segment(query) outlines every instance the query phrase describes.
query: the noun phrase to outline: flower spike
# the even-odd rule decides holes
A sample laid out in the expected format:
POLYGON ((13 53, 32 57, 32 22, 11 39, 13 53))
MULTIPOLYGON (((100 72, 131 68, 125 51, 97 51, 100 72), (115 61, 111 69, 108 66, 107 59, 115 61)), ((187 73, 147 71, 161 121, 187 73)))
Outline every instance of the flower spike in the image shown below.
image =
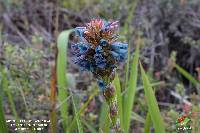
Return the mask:
POLYGON ((119 127, 117 116, 118 112, 117 108, 115 90, 114 86, 111 85, 114 78, 115 69, 116 69, 118 63, 123 62, 126 58, 127 54, 128 44, 126 43, 119 42, 117 41, 118 35, 116 32, 119 26, 117 21, 111 21, 113 22, 103 20, 101 19, 94 19, 82 27, 76 27, 75 30, 76 36, 79 38, 77 43, 72 46, 72 48, 74 52, 74 60, 75 64, 77 64, 81 70, 84 70, 92 72, 95 77, 96 77, 98 85, 110 107, 110 117, 114 126, 116 130, 116 132, 122 132, 122 131, 119 127))

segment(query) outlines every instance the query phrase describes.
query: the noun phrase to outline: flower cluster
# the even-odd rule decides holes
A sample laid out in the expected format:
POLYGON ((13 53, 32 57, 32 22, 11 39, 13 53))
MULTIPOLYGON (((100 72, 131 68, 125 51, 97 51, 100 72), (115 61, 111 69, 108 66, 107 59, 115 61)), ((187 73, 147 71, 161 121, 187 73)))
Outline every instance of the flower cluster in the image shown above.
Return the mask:
POLYGON ((100 19, 93 19, 95 20, 91 20, 91 22, 87 23, 85 27, 76 27, 75 30, 76 34, 78 37, 78 42, 72 46, 75 56, 75 63, 79 66, 81 70, 85 70, 89 71, 93 73, 97 79, 97 82, 99 86, 102 90, 105 90, 112 80, 113 74, 116 67, 117 63, 124 61, 126 59, 128 44, 126 43, 118 42, 116 41, 118 36, 116 33, 115 33, 118 27, 118 22, 116 21, 112 22, 108 22, 100 19))

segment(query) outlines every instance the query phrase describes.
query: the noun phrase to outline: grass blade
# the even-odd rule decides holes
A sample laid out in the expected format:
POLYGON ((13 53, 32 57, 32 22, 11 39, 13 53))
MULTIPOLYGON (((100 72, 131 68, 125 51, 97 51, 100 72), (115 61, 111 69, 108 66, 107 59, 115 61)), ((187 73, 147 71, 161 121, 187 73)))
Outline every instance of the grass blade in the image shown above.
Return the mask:
POLYGON ((17 112, 15 106, 15 105, 13 101, 13 97, 10 90, 8 86, 8 81, 7 76, 5 72, 4 71, 2 75, 3 77, 3 81, 2 79, 3 83, 3 85, 2 83, 4 91, 7 95, 8 96, 8 100, 10 104, 12 112, 16 120, 17 118, 19 121, 17 112))
POLYGON ((124 120, 123 118, 125 132, 128 133, 130 124, 132 108, 133 106, 134 100, 137 84, 138 67, 139 52, 139 48, 140 40, 139 38, 138 40, 135 53, 133 60, 133 61, 130 73, 130 78, 128 84, 128 88, 127 92, 125 96, 124 103, 124 109, 127 109, 124 112, 124 120))
POLYGON ((151 121, 150 113, 148 111, 145 122, 144 133, 150 133, 151 121))
MULTIPOLYGON (((126 20, 125 19, 125 24, 123 30, 123 34, 125 34, 127 39, 128 44, 130 43, 131 37, 131 31, 130 24, 134 17, 134 14, 138 1, 139 0, 135 0, 133 1, 129 4, 128 4, 130 7, 130 11, 126 20)), ((125 87, 129 86, 128 85, 129 71, 130 62, 130 58, 131 54, 130 56, 131 45, 128 45, 127 61, 126 63, 125 70, 126 68, 125 79, 125 87)))
POLYGON ((79 133, 83 133, 83 130, 82 125, 80 120, 80 116, 78 112, 77 111, 76 105, 75 104, 73 94, 72 97, 72 101, 74 110, 75 118, 77 124, 78 130, 79 133))
POLYGON ((148 108, 150 115, 151 118, 153 122, 154 128, 156 133, 165 133, 164 123, 160 113, 157 101, 150 83, 148 78, 147 77, 141 64, 140 63, 140 67, 142 76, 142 80, 144 88, 145 95, 148 107, 148 108))
POLYGON ((0 126, 1 132, 6 133, 8 133, 8 130, 5 117, 3 105, 2 104, 3 100, 3 96, 2 92, 3 94, 3 90, 5 83, 4 79, 5 81, 5 77, 2 72, 2 78, 0 84, 1 82, 0 86, 1 84, 0 89, 0 126))
MULTIPOLYGON (((95 86, 94 88, 95 90, 85 103, 84 103, 78 112, 78 115, 81 116, 82 112, 85 110, 88 105, 97 94, 98 92, 98 88, 97 90, 95 86)), ((74 117, 68 129, 68 132, 71 133, 74 128, 75 124, 75 119, 74 117)))
POLYGON ((134 112, 133 113, 132 111, 131 116, 132 119, 142 123, 145 123, 144 117, 143 119, 141 116, 134 112))
POLYGON ((119 112, 119 116, 120 120, 121 128, 123 128, 123 115, 122 100, 121 90, 120 81, 118 76, 117 73, 113 82, 116 89, 117 99, 117 103, 119 112))
POLYGON ((6 133, 8 133, 8 129, 6 123, 4 112, 2 104, 2 96, 0 96, 0 126, 1 132, 6 133))
POLYGON ((127 86, 128 88, 129 75, 129 71, 130 67, 129 69, 130 65, 130 45, 128 45, 128 49, 127 58, 125 69, 126 69, 125 76, 125 81, 124 90, 127 86))
POLYGON ((82 118, 82 123, 87 127, 90 132, 91 133, 97 133, 97 132, 94 127, 95 126, 91 124, 83 119, 82 118))
MULTIPOLYGON (((162 86, 166 86, 167 85, 164 81, 161 81, 157 82, 151 83, 151 86, 154 87, 162 85, 162 86)), ((143 89, 143 86, 139 86, 136 88, 136 92, 137 92, 143 89)), ((127 89, 123 91, 122 94, 123 95, 125 95, 126 92, 127 94, 127 89)))
POLYGON ((179 65, 175 64, 175 68, 186 78, 195 86, 199 85, 199 82, 189 73, 181 67, 179 65))
MULTIPOLYGON (((68 95, 67 90, 66 76, 67 58, 67 52, 68 40, 70 33, 74 30, 67 30, 62 32, 61 32, 58 37, 57 42, 58 53, 57 57, 56 74, 57 79, 58 95, 58 99, 59 103, 61 103, 66 99, 68 95)), ((67 129, 68 121, 68 106, 66 102, 65 104, 61 104, 63 105, 59 108, 61 113, 61 116, 63 120, 63 125, 64 129, 67 129)))
MULTIPOLYGON (((17 113, 15 105, 11 91, 9 87, 9 81, 8 81, 6 73, 7 73, 5 68, 2 74, 3 78, 2 82, 3 81, 2 85, 3 85, 4 92, 5 92, 8 98, 8 99, 12 113, 13 114, 17 124, 21 123, 20 122, 19 117, 17 113)), ((19 130, 19 133, 21 133, 23 132, 19 130)))
MULTIPOLYGON (((167 85, 164 81, 161 81, 152 83, 151 84, 152 87, 162 86, 166 86, 167 85)), ((140 86, 138 87, 137 87, 136 91, 139 91, 143 89, 144 87, 145 86, 140 86)))

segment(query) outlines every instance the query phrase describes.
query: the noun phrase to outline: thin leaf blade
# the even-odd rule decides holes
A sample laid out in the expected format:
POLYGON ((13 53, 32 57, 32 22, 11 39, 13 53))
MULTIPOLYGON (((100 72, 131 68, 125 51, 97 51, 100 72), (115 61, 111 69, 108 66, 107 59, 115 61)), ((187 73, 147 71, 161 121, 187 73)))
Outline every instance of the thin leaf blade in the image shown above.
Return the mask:
POLYGON ((139 53, 139 42, 138 42, 136 47, 135 56, 134 56, 132 65, 130 75, 130 79, 128 83, 128 89, 126 95, 125 94, 124 105, 125 110, 124 113, 124 121, 123 119, 124 124, 125 132, 128 133, 130 124, 131 116, 131 114, 133 106, 135 95, 137 84, 138 67, 139 53))
POLYGON ((77 124, 78 130, 79 133, 83 133, 83 130, 82 125, 80 120, 80 116, 78 112, 77 111, 76 105, 75 104, 73 94, 72 97, 72 101, 75 115, 75 119, 77 124))
MULTIPOLYGON (((59 103, 62 103, 68 96, 66 79, 66 75, 67 69, 66 71, 67 63, 67 49, 69 36, 70 34, 73 30, 68 30, 61 32, 58 37, 57 42, 58 53, 57 58, 56 72, 57 78, 58 95, 58 99, 59 103)), ((66 102, 64 105, 63 103, 61 107, 60 108, 61 116, 63 120, 63 125, 64 129, 66 129, 68 124, 68 114, 67 109, 68 111, 68 106, 66 102)))
POLYGON ((200 83, 189 73, 180 66, 177 64, 175 64, 175 68, 186 78, 195 86, 199 85, 200 83))
POLYGON ((156 133, 165 133, 165 129, 163 120, 160 113, 158 105, 156 98, 154 94, 154 92, 150 83, 146 74, 145 73, 143 68, 141 64, 140 65, 141 73, 142 77, 142 81, 144 86, 145 95, 148 107, 148 108, 150 115, 151 118, 153 122, 154 128, 156 133))

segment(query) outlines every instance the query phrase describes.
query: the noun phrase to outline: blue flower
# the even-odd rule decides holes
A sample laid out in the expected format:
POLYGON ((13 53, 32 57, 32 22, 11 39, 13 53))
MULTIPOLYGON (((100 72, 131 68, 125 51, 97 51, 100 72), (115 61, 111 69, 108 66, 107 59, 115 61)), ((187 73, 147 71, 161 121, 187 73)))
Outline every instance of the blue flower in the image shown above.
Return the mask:
POLYGON ((116 50, 123 49, 127 50, 128 46, 128 44, 127 43, 115 42, 111 44, 111 48, 116 50))
POLYGON ((108 22, 104 21, 104 24, 105 26, 103 30, 106 31, 111 30, 118 27, 118 21, 110 22, 108 22))
POLYGON ((78 57, 77 57, 75 61, 75 65, 76 63, 80 68, 82 71, 87 70, 87 71, 91 71, 91 73, 94 69, 93 65, 87 60, 86 59, 82 59, 78 57))
POLYGON ((76 27, 75 30, 76 35, 80 37, 83 37, 85 30, 86 32, 86 27, 76 27))
POLYGON ((113 42, 115 43, 111 44, 110 53, 112 54, 113 58, 120 62, 124 61, 126 58, 127 54, 128 44, 119 42, 113 42))
POLYGON ((98 53, 102 53, 103 51, 102 46, 99 45, 95 48, 95 52, 98 53))
POLYGON ((106 64, 107 64, 106 61, 102 55, 103 54, 99 54, 97 52, 94 56, 94 57, 97 67, 101 68, 101 69, 105 68, 106 64))
POLYGON ((77 57, 82 55, 86 55, 86 54, 90 48, 90 45, 85 44, 81 42, 82 43, 78 43, 74 45, 72 45, 72 49, 73 49, 75 54, 77 57))
POLYGON ((116 40, 118 36, 115 32, 118 27, 118 23, 117 21, 113 21, 111 22, 99 19, 95 19, 88 23, 87 23, 85 27, 76 27, 75 30, 76 35, 79 37, 78 42, 74 45, 71 47, 74 49, 75 63, 79 66, 81 70, 86 70, 91 72, 95 75, 98 80, 97 82, 98 84, 100 89, 104 91, 113 79, 110 76, 116 67, 118 62, 121 62, 125 60, 127 55, 128 44, 126 43, 116 42, 116 40), (102 80, 105 79, 107 80, 102 80))
POLYGON ((106 39, 101 39, 100 42, 100 46, 107 46, 109 44, 108 41, 104 40, 106 39))
POLYGON ((102 91, 103 91, 107 88, 107 84, 103 81, 101 80, 97 80, 97 83, 98 85, 101 90, 102 91))

